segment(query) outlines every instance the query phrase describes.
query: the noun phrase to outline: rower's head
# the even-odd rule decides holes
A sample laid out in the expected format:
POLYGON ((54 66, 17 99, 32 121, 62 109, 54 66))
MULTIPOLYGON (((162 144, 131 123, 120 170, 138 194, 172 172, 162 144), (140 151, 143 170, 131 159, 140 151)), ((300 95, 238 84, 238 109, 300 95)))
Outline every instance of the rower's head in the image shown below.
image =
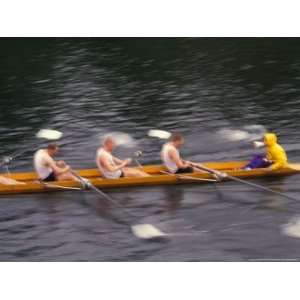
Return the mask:
POLYGON ((271 146, 277 143, 277 138, 276 134, 272 133, 266 133, 264 136, 264 142, 266 146, 271 146))
POLYGON ((54 156, 58 154, 59 148, 58 144, 54 143, 50 143, 52 144, 48 144, 47 149, 47 151, 50 156, 54 156))
POLYGON ((176 133, 172 134, 172 135, 170 139, 170 142, 174 144, 173 145, 177 148, 180 148, 184 143, 185 141, 183 137, 180 133, 176 133))
POLYGON ((113 137, 106 137, 103 142, 103 145, 106 150, 111 152, 112 151, 115 149, 116 145, 116 143, 113 137))

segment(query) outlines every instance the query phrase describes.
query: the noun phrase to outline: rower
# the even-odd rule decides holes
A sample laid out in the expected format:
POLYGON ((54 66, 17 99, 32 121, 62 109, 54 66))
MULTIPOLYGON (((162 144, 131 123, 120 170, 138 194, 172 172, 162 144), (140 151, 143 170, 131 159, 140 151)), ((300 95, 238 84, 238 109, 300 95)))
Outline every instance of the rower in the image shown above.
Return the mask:
POLYGON ((167 143, 163 145, 161 153, 161 158, 168 171, 174 174, 185 173, 192 173, 194 170, 190 163, 191 162, 184 161, 180 156, 179 150, 183 145, 185 141, 182 135, 178 133, 176 133, 172 135, 170 139, 167 143))
POLYGON ((48 145, 46 149, 41 149, 36 152, 34 156, 34 167, 37 173, 40 180, 50 182, 48 181, 70 180, 79 181, 71 172, 71 168, 63 161, 55 161, 54 158, 58 153, 60 147, 54 143, 48 145))
POLYGON ((104 177, 110 179, 117 179, 123 177, 146 177, 150 176, 150 175, 138 169, 126 167, 131 163, 131 159, 122 160, 113 156, 112 153, 116 147, 116 143, 113 137, 107 137, 104 141, 102 147, 98 149, 96 156, 96 162, 99 170, 104 177))
POLYGON ((271 162, 271 166, 268 168, 271 170, 277 170, 283 168, 287 166, 287 161, 288 161, 286 153, 283 147, 277 143, 277 136, 273 133, 268 133, 264 135, 264 143, 266 147, 267 151, 266 154, 266 158, 271 162))
POLYGON ((267 147, 266 148, 266 153, 263 155, 255 155, 253 159, 242 169, 249 170, 257 168, 266 168, 270 170, 277 170, 286 167, 288 161, 286 153, 283 147, 277 143, 277 138, 276 134, 272 133, 265 133, 263 142, 254 142, 255 148, 263 146, 267 147))

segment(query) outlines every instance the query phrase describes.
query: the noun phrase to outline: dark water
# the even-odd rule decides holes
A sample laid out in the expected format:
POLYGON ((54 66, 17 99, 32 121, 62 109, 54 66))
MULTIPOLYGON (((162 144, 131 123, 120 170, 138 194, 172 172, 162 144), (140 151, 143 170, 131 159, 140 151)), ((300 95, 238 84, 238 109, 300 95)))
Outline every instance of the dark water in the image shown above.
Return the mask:
MULTIPOLYGON (((77 168, 94 167, 94 154, 99 142, 99 137, 111 131, 121 131, 131 134, 138 144, 133 148, 120 148, 118 154, 124 158, 138 148, 144 151, 142 163, 158 163, 161 142, 146 137, 147 131, 152 128, 181 131, 186 137, 187 145, 182 152, 186 158, 197 161, 246 160, 255 153, 248 140, 229 140, 235 130, 248 130, 244 126, 254 125, 276 132, 287 151, 291 161, 300 161, 300 121, 300 39, 222 39, 1 39, 0 56, 0 155, 7 155, 19 150, 24 151, 24 155, 13 162, 12 171, 30 170, 33 151, 44 144, 34 137, 39 128, 54 128, 64 132, 61 157, 77 168)), ((222 261, 299 259, 300 240, 283 234, 281 227, 300 213, 300 203, 290 201, 228 181, 217 186, 197 184, 167 187, 151 187, 114 190, 108 193, 139 217, 140 222, 153 224, 172 235, 167 241, 146 242, 135 238, 126 227, 111 218, 127 219, 118 208, 105 206, 90 192, 71 192, 36 195, 1 196, 0 207, 0 261, 222 261)), ((299 175, 287 178, 275 179, 260 179, 255 182, 299 197, 299 175)))

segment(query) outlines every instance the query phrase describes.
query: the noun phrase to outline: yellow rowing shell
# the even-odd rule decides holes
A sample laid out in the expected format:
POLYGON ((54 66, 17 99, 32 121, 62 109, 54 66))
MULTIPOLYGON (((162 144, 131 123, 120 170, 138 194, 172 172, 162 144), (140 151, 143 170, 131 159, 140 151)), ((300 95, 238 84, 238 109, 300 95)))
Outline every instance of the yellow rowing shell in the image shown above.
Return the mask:
MULTIPOLYGON (((78 174, 90 180, 92 184, 100 188, 112 188, 136 186, 149 185, 161 185, 185 183, 193 182, 194 177, 200 183, 199 179, 210 179, 213 177, 209 173, 200 172, 189 174, 185 174, 185 176, 179 176, 164 174, 166 170, 162 165, 151 165, 149 166, 145 166, 141 169, 151 175, 150 177, 136 178, 104 179, 97 169, 91 169, 77 170, 78 174), (192 178, 184 177, 187 175, 192 178)), ((36 173, 32 172, 27 172, 25 173, 12 173, 9 177, 19 181, 24 181, 26 185, 0 185, 0 194, 11 194, 34 193, 65 190, 66 187, 72 188, 81 187, 80 183, 72 181, 58 181, 45 184, 38 182, 36 173)), ((291 167, 287 167, 276 171, 271 171, 264 169, 256 169, 249 171, 239 170, 248 162, 244 161, 235 162, 213 162, 203 163, 203 165, 209 168, 225 172, 233 176, 241 178, 251 178, 271 176, 285 176, 300 173, 300 169, 296 169, 291 167)), ((0 174, 4 176, 9 176, 6 174, 0 174)))

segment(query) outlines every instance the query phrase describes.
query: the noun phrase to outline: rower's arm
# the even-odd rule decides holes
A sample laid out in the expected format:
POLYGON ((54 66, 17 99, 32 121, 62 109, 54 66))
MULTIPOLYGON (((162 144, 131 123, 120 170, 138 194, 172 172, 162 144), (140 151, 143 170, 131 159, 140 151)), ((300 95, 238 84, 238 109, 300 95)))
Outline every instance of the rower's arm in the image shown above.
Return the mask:
POLYGON ((119 159, 115 157, 113 157, 114 162, 117 164, 121 164, 125 161, 119 159))
POLYGON ((122 162, 119 164, 115 166, 116 165, 111 164, 111 162, 107 159, 104 157, 100 157, 99 160, 100 164, 106 169, 111 172, 114 172, 119 170, 126 166, 127 162, 127 161, 122 162))
POLYGON ((176 164, 178 168, 185 168, 189 165, 187 164, 185 164, 180 157, 178 153, 178 152, 173 149, 170 149, 168 153, 169 156, 172 161, 176 164))
POLYGON ((63 168, 61 168, 57 166, 55 161, 49 156, 46 156, 44 160, 45 162, 53 171, 54 172, 58 175, 62 174, 69 171, 70 170, 69 166, 67 166, 63 168))

